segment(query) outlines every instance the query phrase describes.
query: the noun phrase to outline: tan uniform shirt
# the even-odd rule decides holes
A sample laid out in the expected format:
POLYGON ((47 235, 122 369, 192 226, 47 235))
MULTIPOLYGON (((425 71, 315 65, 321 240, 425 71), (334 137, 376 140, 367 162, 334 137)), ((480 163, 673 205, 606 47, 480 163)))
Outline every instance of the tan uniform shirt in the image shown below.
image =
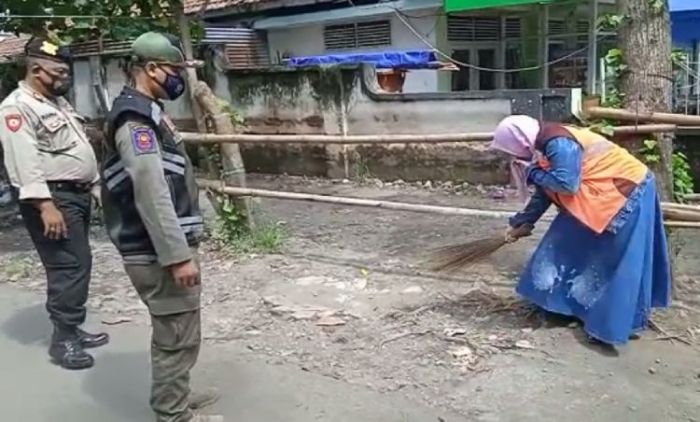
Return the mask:
POLYGON ((33 90, 24 82, 20 82, 19 87, 0 104, 0 141, 4 150, 4 162, 11 184, 19 189, 19 199, 47 199, 52 197, 46 182, 53 181, 71 181, 95 184, 99 179, 96 156, 83 127, 83 120, 65 99, 59 98, 54 101, 46 98, 33 90))

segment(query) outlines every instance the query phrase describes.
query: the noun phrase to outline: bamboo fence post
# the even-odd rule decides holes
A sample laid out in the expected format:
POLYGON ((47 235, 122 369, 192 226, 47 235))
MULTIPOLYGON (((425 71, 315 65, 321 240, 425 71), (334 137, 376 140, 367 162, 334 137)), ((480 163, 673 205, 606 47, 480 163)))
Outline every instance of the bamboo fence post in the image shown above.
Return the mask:
POLYGON ((700 116, 687 115, 674 113, 650 112, 639 111, 639 112, 622 109, 595 106, 584 109, 585 115, 592 118, 603 118, 623 121, 646 122, 650 122, 664 124, 674 124, 680 126, 700 126, 700 116))
MULTIPOLYGON (((477 132, 471 133, 382 135, 350 135, 346 136, 330 135, 271 135, 249 134, 235 134, 231 133, 223 134, 182 133, 182 137, 186 141, 197 144, 224 144, 249 143, 290 144, 294 143, 325 144, 394 144, 423 143, 427 144, 448 143, 484 142, 493 140, 493 132, 477 132)), ((615 134, 625 135, 634 134, 644 134, 675 131, 676 126, 668 124, 654 124, 656 125, 622 126, 614 128, 615 134)))
MULTIPOLYGON (((222 105, 222 100, 218 99, 207 84, 201 81, 197 83, 194 90, 195 95, 203 111, 211 117, 215 130, 218 135, 235 135, 236 129, 231 120, 230 114, 225 111, 222 105)), ((220 148, 223 171, 222 178, 225 184, 236 185, 242 188, 246 188, 246 173, 244 163, 241 156, 239 146, 234 143, 222 143, 220 148)), ((235 201, 235 204, 245 218, 247 223, 252 227, 254 222, 251 204, 248 198, 242 198, 238 197, 235 201)))
MULTIPOLYGON (((261 189, 245 188, 226 186, 220 181, 198 179, 197 182, 201 187, 232 196, 244 196, 263 197, 277 199, 295 200, 342 205, 357 206, 402 211, 447 215, 493 218, 508 218, 518 211, 498 210, 488 210, 418 204, 335 196, 304 193, 288 192, 261 189)), ((688 228, 700 229, 700 207, 695 207, 695 210, 681 210, 671 209, 667 206, 680 204, 666 204, 664 211, 664 217, 670 217, 664 223, 667 227, 688 228)), ((541 221, 551 221, 551 215, 545 215, 541 221)))

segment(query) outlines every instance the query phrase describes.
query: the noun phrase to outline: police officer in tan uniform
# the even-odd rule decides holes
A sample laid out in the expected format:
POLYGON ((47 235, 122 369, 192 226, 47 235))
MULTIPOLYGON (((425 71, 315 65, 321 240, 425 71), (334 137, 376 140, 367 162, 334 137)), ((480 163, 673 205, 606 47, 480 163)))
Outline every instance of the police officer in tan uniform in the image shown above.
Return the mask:
POLYGON ((54 362, 68 369, 82 369, 91 367, 95 361, 83 348, 102 346, 109 341, 107 334, 89 334, 80 328, 86 317, 86 304, 91 273, 92 259, 88 236, 92 197, 99 180, 96 158, 82 125, 82 119, 63 97, 70 88, 71 77, 70 58, 68 51, 45 40, 34 38, 26 46, 26 77, 19 85, 0 105, 0 138, 4 152, 4 163, 11 183, 20 201, 20 212, 47 274, 47 309, 54 327, 49 353, 54 362))
POLYGON ((221 422, 222 416, 196 414, 193 410, 216 401, 216 392, 210 391, 194 395, 189 390, 190 371, 197 361, 201 342, 200 313, 200 275, 196 252, 203 233, 203 223, 192 166, 177 130, 164 111, 162 100, 175 100, 183 94, 185 87, 183 72, 187 65, 179 40, 171 35, 149 32, 136 39, 132 46, 132 86, 126 86, 115 100, 107 120, 105 155, 102 172, 102 194, 105 219, 110 237, 123 257, 127 274, 149 311, 152 325, 151 357, 152 373, 151 405, 159 422, 221 422))

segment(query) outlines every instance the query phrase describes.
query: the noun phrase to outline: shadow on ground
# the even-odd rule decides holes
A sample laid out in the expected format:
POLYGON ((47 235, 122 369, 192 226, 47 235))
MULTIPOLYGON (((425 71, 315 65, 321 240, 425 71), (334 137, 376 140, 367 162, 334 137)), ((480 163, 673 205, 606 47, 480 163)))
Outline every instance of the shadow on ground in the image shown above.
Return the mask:
POLYGON ((36 304, 21 309, 3 323, 0 329, 12 339, 23 345, 35 345, 35 344, 48 346, 48 340, 51 334, 51 325, 49 321, 43 304, 36 304))
POLYGON ((149 397, 150 374, 149 357, 147 351, 137 352, 111 353, 101 353, 98 357, 95 367, 89 371, 83 383, 83 389, 85 394, 90 397, 109 414, 116 416, 125 421, 148 421, 154 419, 148 403, 149 397))

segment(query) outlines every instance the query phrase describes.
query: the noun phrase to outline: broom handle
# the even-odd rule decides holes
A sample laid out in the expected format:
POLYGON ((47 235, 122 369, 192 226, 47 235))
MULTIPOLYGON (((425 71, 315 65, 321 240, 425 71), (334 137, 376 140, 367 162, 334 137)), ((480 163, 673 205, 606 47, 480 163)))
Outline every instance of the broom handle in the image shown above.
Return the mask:
POLYGON ((534 225, 529 223, 525 223, 515 228, 509 233, 513 238, 517 239, 530 236, 531 235, 534 228, 534 225))

